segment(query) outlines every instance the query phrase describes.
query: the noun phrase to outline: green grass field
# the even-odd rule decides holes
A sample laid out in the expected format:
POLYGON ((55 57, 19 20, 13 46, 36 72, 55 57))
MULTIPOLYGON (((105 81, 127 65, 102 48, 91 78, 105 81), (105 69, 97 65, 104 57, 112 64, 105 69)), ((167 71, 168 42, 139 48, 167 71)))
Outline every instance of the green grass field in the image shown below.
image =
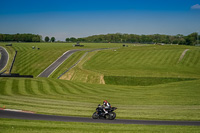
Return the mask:
POLYGON ((152 46, 134 47, 124 48, 113 50, 109 50, 101 51, 96 54, 88 61, 83 65, 84 69, 99 72, 105 75, 120 76, 125 76, 146 77, 189 77, 200 78, 200 71, 198 68, 200 65, 199 57, 200 59, 200 47, 176 46, 152 46), (185 49, 189 49, 189 50, 179 64, 178 61, 182 53, 185 49))
MULTIPOLYGON (((200 48, 188 46, 173 46, 139 45, 129 44, 129 47, 121 48, 122 44, 84 44, 86 48, 109 48, 114 47, 115 49, 104 50, 100 51, 90 52, 83 58, 79 64, 64 75, 59 79, 55 79, 73 64, 79 60, 85 52, 78 52, 74 54, 68 59, 48 78, 36 78, 44 69, 69 49, 73 49, 72 44, 66 43, 13 43, 13 47, 18 50, 18 54, 12 72, 21 74, 34 75, 34 79, 16 78, 0 78, 0 107, 6 106, 6 108, 33 111, 44 114, 66 115, 73 116, 90 117, 99 103, 106 99, 114 106, 119 108, 116 110, 117 118, 130 119, 163 120, 193 120, 200 121, 200 72, 199 68, 200 64, 200 48), (181 61, 179 59, 184 50, 189 49, 181 61), (40 50, 32 49, 32 46, 40 47, 40 50)), ((108 130, 103 130, 102 132, 112 131, 114 128, 119 127, 114 131, 157 132, 163 131, 164 132, 198 132, 198 127, 180 126, 160 126, 116 125, 110 124, 108 130)), ((45 126, 40 126, 41 121, 28 121, 29 124, 26 127, 24 120, 16 120, 2 119, 1 127, 5 132, 13 131, 9 126, 9 120, 16 128, 16 132, 26 131, 39 132, 37 131, 49 132, 46 128, 52 125, 66 124, 59 122, 43 122, 45 126), (36 124, 38 129, 31 125, 32 123, 36 124)), ((61 126, 57 128, 53 127, 49 130, 57 132, 63 132, 67 129, 72 132, 77 132, 72 125, 75 124, 84 132, 93 132, 97 125, 102 126, 107 124, 66 123, 67 127, 61 126)))
POLYGON ((25 120, 7 119, 0 119, 0 131, 4 133, 25 133, 29 132, 30 133, 43 132, 47 133, 51 132, 56 133, 101 133, 105 132, 108 133, 136 133, 161 133, 165 132, 176 133, 191 133, 193 132, 198 133, 200 129, 200 127, 196 126, 166 126, 146 125, 134 125, 114 124, 107 124, 87 123, 78 123, 66 122, 36 121, 25 120))
MULTIPOLYGON (((145 46, 133 46, 133 45, 127 48, 123 48, 107 50, 103 50, 98 52, 89 53, 83 61, 75 68, 62 77, 61 79, 69 79, 80 82, 99 83, 101 78, 105 76, 104 80, 108 81, 104 81, 110 84, 114 84, 114 80, 115 81, 121 82, 118 80, 119 78, 124 79, 126 76, 126 84, 128 85, 133 83, 133 77, 137 82, 134 84, 143 84, 144 82, 148 82, 151 85, 150 81, 154 81, 153 85, 159 83, 159 81, 163 81, 163 79, 167 78, 167 80, 172 79, 171 82, 175 79, 179 79, 179 80, 200 78, 200 71, 198 68, 200 65, 199 57, 200 58, 200 47, 180 46, 170 46, 172 45, 162 46, 151 45, 145 46), (184 50, 189 49, 189 50, 180 62, 179 59, 184 50), (137 81, 142 81, 142 83, 140 83, 137 81), (112 81, 113 83, 109 82, 112 81)), ((122 85, 125 85, 124 81, 122 85)), ((116 84, 121 84, 120 82, 116 84)))

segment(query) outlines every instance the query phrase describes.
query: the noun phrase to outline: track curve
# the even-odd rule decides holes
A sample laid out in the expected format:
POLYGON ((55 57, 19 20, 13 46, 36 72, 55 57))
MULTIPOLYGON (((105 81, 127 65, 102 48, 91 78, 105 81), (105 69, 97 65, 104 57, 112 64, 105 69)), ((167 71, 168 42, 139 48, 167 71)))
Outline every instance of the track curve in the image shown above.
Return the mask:
POLYGON ((34 120, 38 120, 55 121, 72 122, 79 122, 96 123, 102 123, 119 124, 134 124, 151 125, 173 125, 196 126, 200 126, 200 121, 167 121, 149 120, 131 120, 119 119, 113 120, 95 119, 83 117, 79 117, 63 116, 49 115, 39 114, 20 112, 10 111, 4 110, 0 110, 0 118, 4 118, 19 119, 34 120))
POLYGON ((0 62, 0 72, 7 64, 9 55, 8 54, 8 53, 5 48, 4 48, 0 46, 0 51, 1 55, 0 62))

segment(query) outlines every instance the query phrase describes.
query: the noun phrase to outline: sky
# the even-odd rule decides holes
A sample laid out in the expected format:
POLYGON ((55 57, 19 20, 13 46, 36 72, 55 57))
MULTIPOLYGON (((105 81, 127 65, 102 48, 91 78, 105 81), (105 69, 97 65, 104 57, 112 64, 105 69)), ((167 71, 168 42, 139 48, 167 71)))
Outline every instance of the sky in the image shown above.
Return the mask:
POLYGON ((102 34, 114 33, 143 34, 147 35, 152 34, 160 34, 175 35, 180 34, 187 35, 196 32, 200 32, 200 0, 1 0, 0 5, 0 33, 5 34, 28 33, 43 35, 43 40, 45 36, 54 37, 58 40, 63 41, 67 38, 72 37, 76 37, 76 38, 102 34))

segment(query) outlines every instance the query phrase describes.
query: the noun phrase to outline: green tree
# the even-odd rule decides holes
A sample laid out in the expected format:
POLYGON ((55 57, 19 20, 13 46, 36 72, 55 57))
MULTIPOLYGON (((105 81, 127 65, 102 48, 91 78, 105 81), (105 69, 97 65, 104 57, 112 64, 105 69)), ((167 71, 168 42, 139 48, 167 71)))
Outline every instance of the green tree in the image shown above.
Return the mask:
POLYGON ((4 34, 0 34, 0 41, 5 41, 5 35, 4 34))
POLYGON ((78 40, 76 38, 72 37, 70 38, 70 42, 76 42, 78 40))
POLYGON ((50 40, 48 36, 45 37, 45 42, 49 42, 49 40, 50 40))
POLYGON ((55 37, 51 37, 51 42, 55 42, 55 37))
POLYGON ((70 38, 66 38, 65 41, 68 42, 70 41, 70 38))
POLYGON ((185 37, 186 45, 195 45, 197 42, 197 33, 193 33, 185 37))

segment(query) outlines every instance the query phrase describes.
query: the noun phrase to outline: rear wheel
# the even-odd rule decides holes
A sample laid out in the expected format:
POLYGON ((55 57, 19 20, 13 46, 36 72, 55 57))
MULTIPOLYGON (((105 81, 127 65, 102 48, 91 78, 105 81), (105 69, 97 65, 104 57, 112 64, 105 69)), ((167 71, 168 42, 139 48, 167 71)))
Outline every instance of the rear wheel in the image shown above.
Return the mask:
POLYGON ((93 119, 98 119, 99 116, 95 111, 92 116, 93 119))
POLYGON ((108 114, 106 114, 105 117, 105 119, 109 120, 110 119, 110 115, 108 114))

